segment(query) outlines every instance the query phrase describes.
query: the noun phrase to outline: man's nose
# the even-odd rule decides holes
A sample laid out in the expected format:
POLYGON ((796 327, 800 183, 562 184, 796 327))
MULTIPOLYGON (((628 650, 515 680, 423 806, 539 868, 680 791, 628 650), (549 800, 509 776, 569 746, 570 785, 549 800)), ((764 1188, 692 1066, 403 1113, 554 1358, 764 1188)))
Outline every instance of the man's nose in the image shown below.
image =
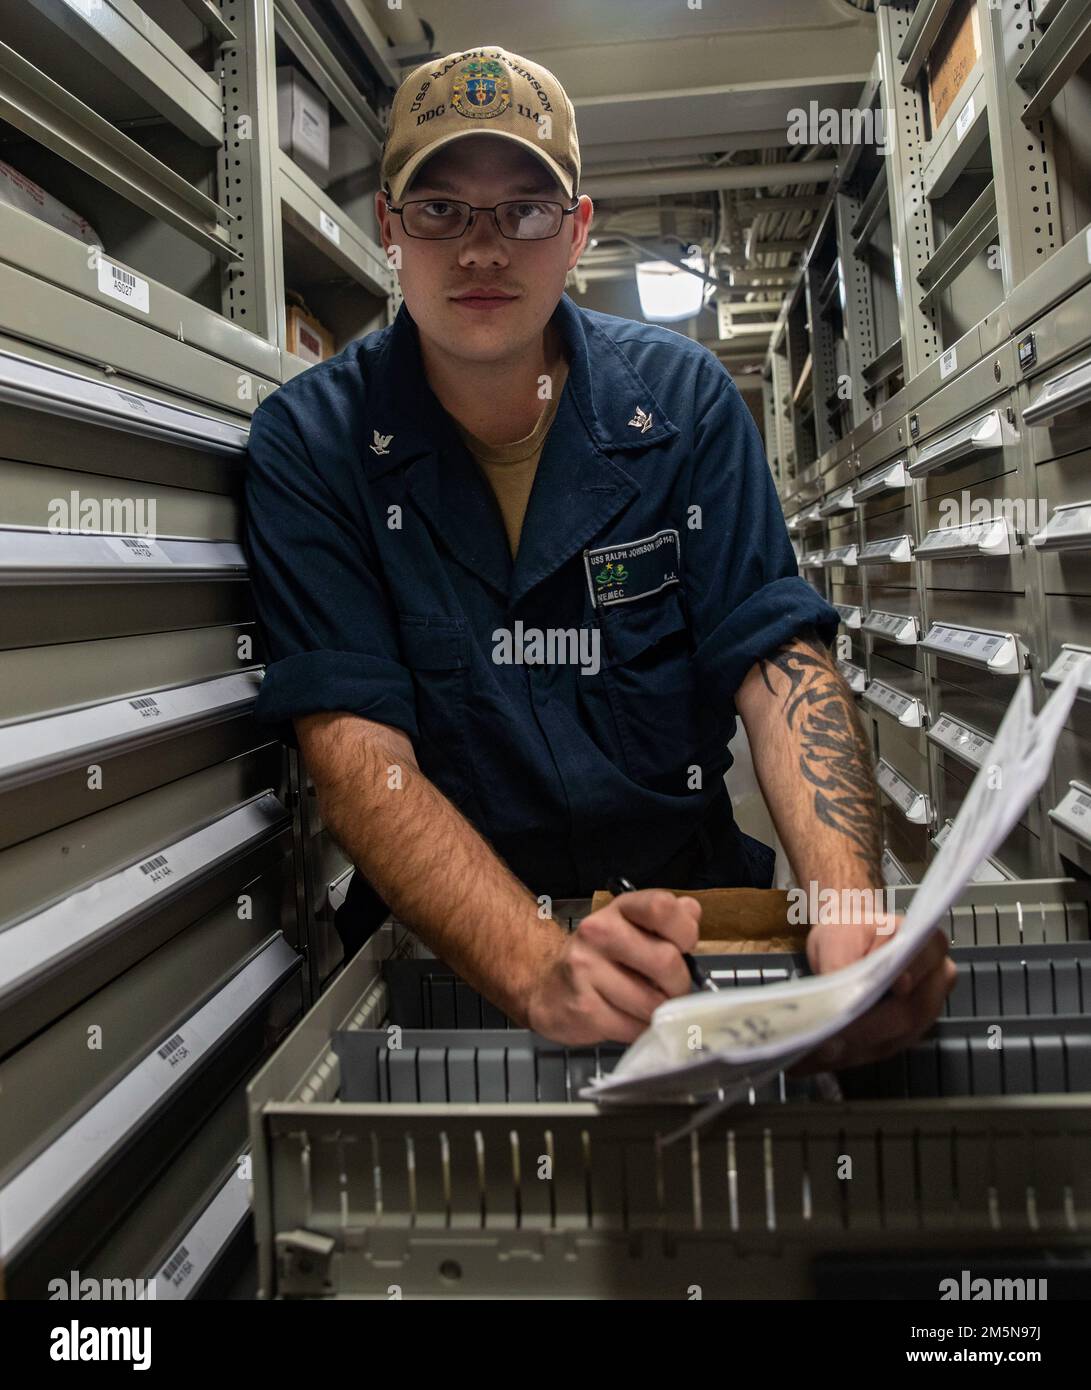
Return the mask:
POLYGON ((506 265, 510 258, 503 238, 498 229, 494 215, 490 212, 475 211, 472 215, 472 221, 460 240, 459 251, 459 263, 464 266, 479 264, 506 265))

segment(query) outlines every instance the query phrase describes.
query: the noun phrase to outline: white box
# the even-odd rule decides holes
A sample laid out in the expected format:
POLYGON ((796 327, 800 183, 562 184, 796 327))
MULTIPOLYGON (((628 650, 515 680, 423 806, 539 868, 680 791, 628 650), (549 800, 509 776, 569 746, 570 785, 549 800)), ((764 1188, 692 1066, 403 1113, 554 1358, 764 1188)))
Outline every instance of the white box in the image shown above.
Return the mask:
POLYGON ((330 157, 330 128, 329 105, 325 97, 293 66, 277 67, 278 127, 279 145, 315 182, 322 182, 328 177, 330 157))

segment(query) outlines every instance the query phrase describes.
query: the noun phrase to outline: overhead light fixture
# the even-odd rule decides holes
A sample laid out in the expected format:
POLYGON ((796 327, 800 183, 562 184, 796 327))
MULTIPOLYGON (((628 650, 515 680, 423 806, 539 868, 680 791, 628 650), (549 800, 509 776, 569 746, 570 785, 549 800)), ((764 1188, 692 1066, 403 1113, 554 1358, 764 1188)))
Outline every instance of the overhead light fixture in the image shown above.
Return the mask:
MULTIPOLYGON (((670 262, 662 261, 639 261, 636 267, 636 279, 642 314, 649 321, 674 322, 694 317, 702 307, 707 282, 670 262)), ((683 259, 682 264, 703 273, 705 268, 703 256, 698 248, 691 248, 691 254, 683 259)))

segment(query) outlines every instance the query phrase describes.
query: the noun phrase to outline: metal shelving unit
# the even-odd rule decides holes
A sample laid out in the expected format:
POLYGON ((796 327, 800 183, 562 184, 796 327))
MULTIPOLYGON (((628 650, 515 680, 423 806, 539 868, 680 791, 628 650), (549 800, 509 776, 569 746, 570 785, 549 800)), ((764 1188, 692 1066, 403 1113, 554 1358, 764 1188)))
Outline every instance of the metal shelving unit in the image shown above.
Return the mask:
POLYGON ((262 667, 240 539, 240 504, 249 417, 263 397, 306 364, 286 353, 285 291, 297 288, 328 321, 337 347, 389 319, 395 284, 371 225, 366 178, 382 147, 381 110, 399 79, 376 32, 355 4, 338 16, 305 0, 165 0, 147 11, 134 0, 30 0, 6 13, 0 55, 0 157, 87 220, 86 241, 7 205, 0 206, 0 590, 0 876, 0 1080, 10 1116, 0 1140, 0 1277, 9 1296, 44 1297, 46 1280, 69 1268, 155 1279, 158 1297, 189 1297, 214 1288, 250 1235, 244 1085, 337 967, 325 885, 345 876, 345 863, 312 811, 300 760, 255 726, 251 714, 262 667), (279 148, 275 67, 296 64, 332 104, 334 152, 328 185, 320 187, 279 148))
MULTIPOLYGON (((1091 241, 1091 7, 1086 0, 1054 0, 1038 6, 973 0, 981 49, 935 128, 928 97, 929 61, 967 11, 964 0, 892 0, 877 7, 878 64, 858 103, 885 111, 889 149, 881 161, 864 147, 842 151, 833 208, 842 319, 835 312, 824 222, 809 253, 812 318, 845 331, 854 399, 852 426, 812 465, 832 500, 846 482, 853 490, 854 512, 826 509, 826 532, 806 520, 810 495, 798 478, 782 494, 805 574, 837 602, 868 684, 861 704, 889 773, 919 793, 933 829, 955 814, 974 770, 956 731, 970 729, 989 739, 1019 672, 1030 671, 1040 700, 1091 629, 1091 510, 1086 439, 1091 397, 1091 241), (951 504, 1039 507, 1035 525, 975 514, 950 522, 939 508, 951 504), (890 281, 875 280, 876 252, 889 234, 890 281), (836 563, 852 540, 857 568, 836 563), (884 304, 897 310, 896 326, 883 316, 884 304), (906 726, 902 708, 921 715, 906 726)), ((1009 875, 1091 870, 1091 841, 1084 833, 1084 789, 1091 784, 1091 725, 1081 700, 1061 738, 1053 777, 999 856, 1009 875)), ((932 853, 931 836, 906 821, 887 797, 888 856, 900 875, 918 873, 932 853)), ((795 350, 816 352, 826 330, 814 323, 814 341, 795 350)))

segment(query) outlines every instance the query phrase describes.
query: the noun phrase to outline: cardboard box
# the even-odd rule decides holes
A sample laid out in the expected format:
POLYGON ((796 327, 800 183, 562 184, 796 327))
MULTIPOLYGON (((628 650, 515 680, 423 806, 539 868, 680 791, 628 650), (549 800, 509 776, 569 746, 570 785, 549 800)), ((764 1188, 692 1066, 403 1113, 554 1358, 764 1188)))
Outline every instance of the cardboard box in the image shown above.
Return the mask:
POLYGON ((311 178, 323 185, 328 178, 330 158, 330 121, 328 100, 298 70, 290 66, 277 67, 277 104, 279 145, 311 178))
POLYGON ((955 104, 961 90, 982 53, 982 45, 976 0, 957 0, 929 56, 927 67, 932 126, 934 132, 955 104))
POLYGON ((33 181, 5 162, 0 161, 0 203, 19 209, 80 240, 88 246, 102 246, 101 241, 96 231, 86 220, 48 193, 33 181))
POLYGON ((288 350, 309 363, 316 364, 334 355, 333 335, 311 315, 297 305, 289 305, 287 309, 286 344, 288 350))
MULTIPOLYGON (((770 952, 794 952, 804 950, 808 925, 788 922, 789 901, 787 891, 778 889, 728 888, 689 890, 667 889, 676 896, 693 896, 702 906, 702 917, 696 954, 724 954, 770 952)), ((612 895, 603 889, 593 895, 591 911, 597 911, 612 900, 612 895)))

